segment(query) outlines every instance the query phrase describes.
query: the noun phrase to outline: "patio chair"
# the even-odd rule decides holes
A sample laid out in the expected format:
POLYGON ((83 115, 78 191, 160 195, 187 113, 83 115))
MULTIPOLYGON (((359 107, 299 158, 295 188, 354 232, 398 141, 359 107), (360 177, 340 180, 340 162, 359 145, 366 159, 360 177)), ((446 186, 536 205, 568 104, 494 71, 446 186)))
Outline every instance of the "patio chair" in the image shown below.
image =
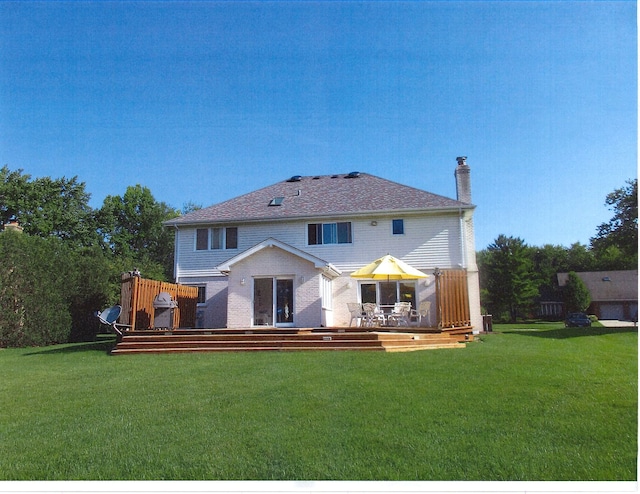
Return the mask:
POLYGON ((430 325, 430 315, 431 301, 422 301, 419 305, 417 310, 412 308, 410 318, 411 321, 416 320, 415 324, 418 326, 422 326, 422 319, 425 318, 427 319, 427 325, 430 325))
POLYGON ((361 326, 363 317, 365 316, 363 309, 362 304, 358 303, 347 303, 349 312, 350 312, 351 318, 349 324, 350 328, 354 319, 356 320, 356 327, 361 326))
POLYGON ((365 316, 364 326, 368 327, 379 326, 384 323, 384 314, 380 311, 375 303, 364 303, 362 305, 365 316))
POLYGON ((100 322, 111 327, 119 336, 123 336, 123 330, 125 331, 131 329, 131 326, 117 323, 117 321, 121 313, 122 308, 119 304, 114 306, 110 307, 101 312, 99 310, 96 314, 100 322))
POLYGON ((411 304, 410 302, 396 302, 392 311, 387 317, 388 324, 396 326, 409 326, 410 322, 411 304))

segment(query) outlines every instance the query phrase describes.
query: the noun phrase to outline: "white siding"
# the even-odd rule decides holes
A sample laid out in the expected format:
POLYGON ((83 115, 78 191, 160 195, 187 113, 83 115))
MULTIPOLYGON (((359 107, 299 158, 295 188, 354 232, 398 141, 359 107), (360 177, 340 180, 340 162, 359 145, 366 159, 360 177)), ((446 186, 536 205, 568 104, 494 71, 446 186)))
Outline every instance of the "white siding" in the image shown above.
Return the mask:
POLYGON ((307 224, 284 223, 261 223, 238 226, 238 248, 201 251, 195 251, 195 236, 196 228, 180 228, 177 242, 176 242, 178 253, 176 260, 176 277, 181 279, 187 277, 212 276, 221 276, 220 272, 214 268, 227 260, 241 253, 268 238, 273 237, 291 245, 297 245, 290 240, 299 235, 298 231, 307 224))
MULTIPOLYGON (((224 261, 271 237, 314 255, 332 264, 342 271, 351 272, 371 261, 388 253, 400 258, 418 269, 431 270, 436 267, 445 268, 459 268, 466 262, 462 252, 460 216, 456 213, 447 214, 399 215, 352 220, 353 244, 307 245, 307 221, 294 221, 238 225, 238 249, 201 251, 195 251, 195 228, 180 228, 177 239, 176 275, 178 279, 194 277, 222 275, 214 268, 224 261), (404 219, 404 235, 392 235, 392 219, 404 219)), ((339 220, 323 219, 317 221, 328 222, 339 220)))

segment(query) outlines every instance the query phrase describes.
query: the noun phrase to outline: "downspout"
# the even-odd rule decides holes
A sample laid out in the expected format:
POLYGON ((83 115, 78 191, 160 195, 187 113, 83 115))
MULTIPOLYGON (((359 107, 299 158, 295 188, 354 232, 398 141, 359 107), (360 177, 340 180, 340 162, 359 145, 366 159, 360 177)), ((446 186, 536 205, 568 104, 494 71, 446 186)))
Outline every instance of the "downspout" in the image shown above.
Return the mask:
POLYGON ((178 246, 179 234, 179 230, 178 226, 174 224, 175 233, 174 238, 174 280, 177 284, 179 275, 178 270, 178 251, 179 253, 178 246))
POLYGON ((462 208, 459 208, 459 220, 460 240, 460 244, 462 264, 462 268, 466 268, 467 265, 466 252, 465 231, 464 226, 464 219, 463 215, 462 208))

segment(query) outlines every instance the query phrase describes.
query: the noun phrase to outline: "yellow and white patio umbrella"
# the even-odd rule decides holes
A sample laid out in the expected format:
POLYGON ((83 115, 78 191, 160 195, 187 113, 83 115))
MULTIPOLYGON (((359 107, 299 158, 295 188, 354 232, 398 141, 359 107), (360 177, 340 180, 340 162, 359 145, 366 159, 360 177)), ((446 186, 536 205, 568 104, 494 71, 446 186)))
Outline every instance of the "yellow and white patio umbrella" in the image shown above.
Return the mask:
POLYGON ((378 280, 411 280, 415 279, 426 278, 427 275, 402 261, 388 254, 359 269, 352 273, 350 277, 359 278, 364 278, 378 280))

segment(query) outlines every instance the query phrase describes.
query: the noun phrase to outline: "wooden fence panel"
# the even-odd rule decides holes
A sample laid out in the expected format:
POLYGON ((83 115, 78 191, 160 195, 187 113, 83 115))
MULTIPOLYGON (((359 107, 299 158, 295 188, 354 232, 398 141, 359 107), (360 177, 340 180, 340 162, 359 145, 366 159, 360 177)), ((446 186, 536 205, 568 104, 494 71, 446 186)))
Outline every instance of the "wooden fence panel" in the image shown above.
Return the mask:
POLYGON ((159 293, 166 292, 170 294, 173 300, 177 301, 178 306, 174 309, 173 328, 195 328, 198 288, 191 286, 181 285, 145 279, 125 273, 122 277, 121 296, 122 313, 120 319, 120 323, 131 325, 133 330, 138 329, 149 329, 154 327, 154 312, 153 301, 159 293))
POLYGON ((436 278, 437 318, 438 327, 442 329, 447 328, 466 327, 471 325, 467 280, 467 274, 465 270, 441 270, 436 278))

